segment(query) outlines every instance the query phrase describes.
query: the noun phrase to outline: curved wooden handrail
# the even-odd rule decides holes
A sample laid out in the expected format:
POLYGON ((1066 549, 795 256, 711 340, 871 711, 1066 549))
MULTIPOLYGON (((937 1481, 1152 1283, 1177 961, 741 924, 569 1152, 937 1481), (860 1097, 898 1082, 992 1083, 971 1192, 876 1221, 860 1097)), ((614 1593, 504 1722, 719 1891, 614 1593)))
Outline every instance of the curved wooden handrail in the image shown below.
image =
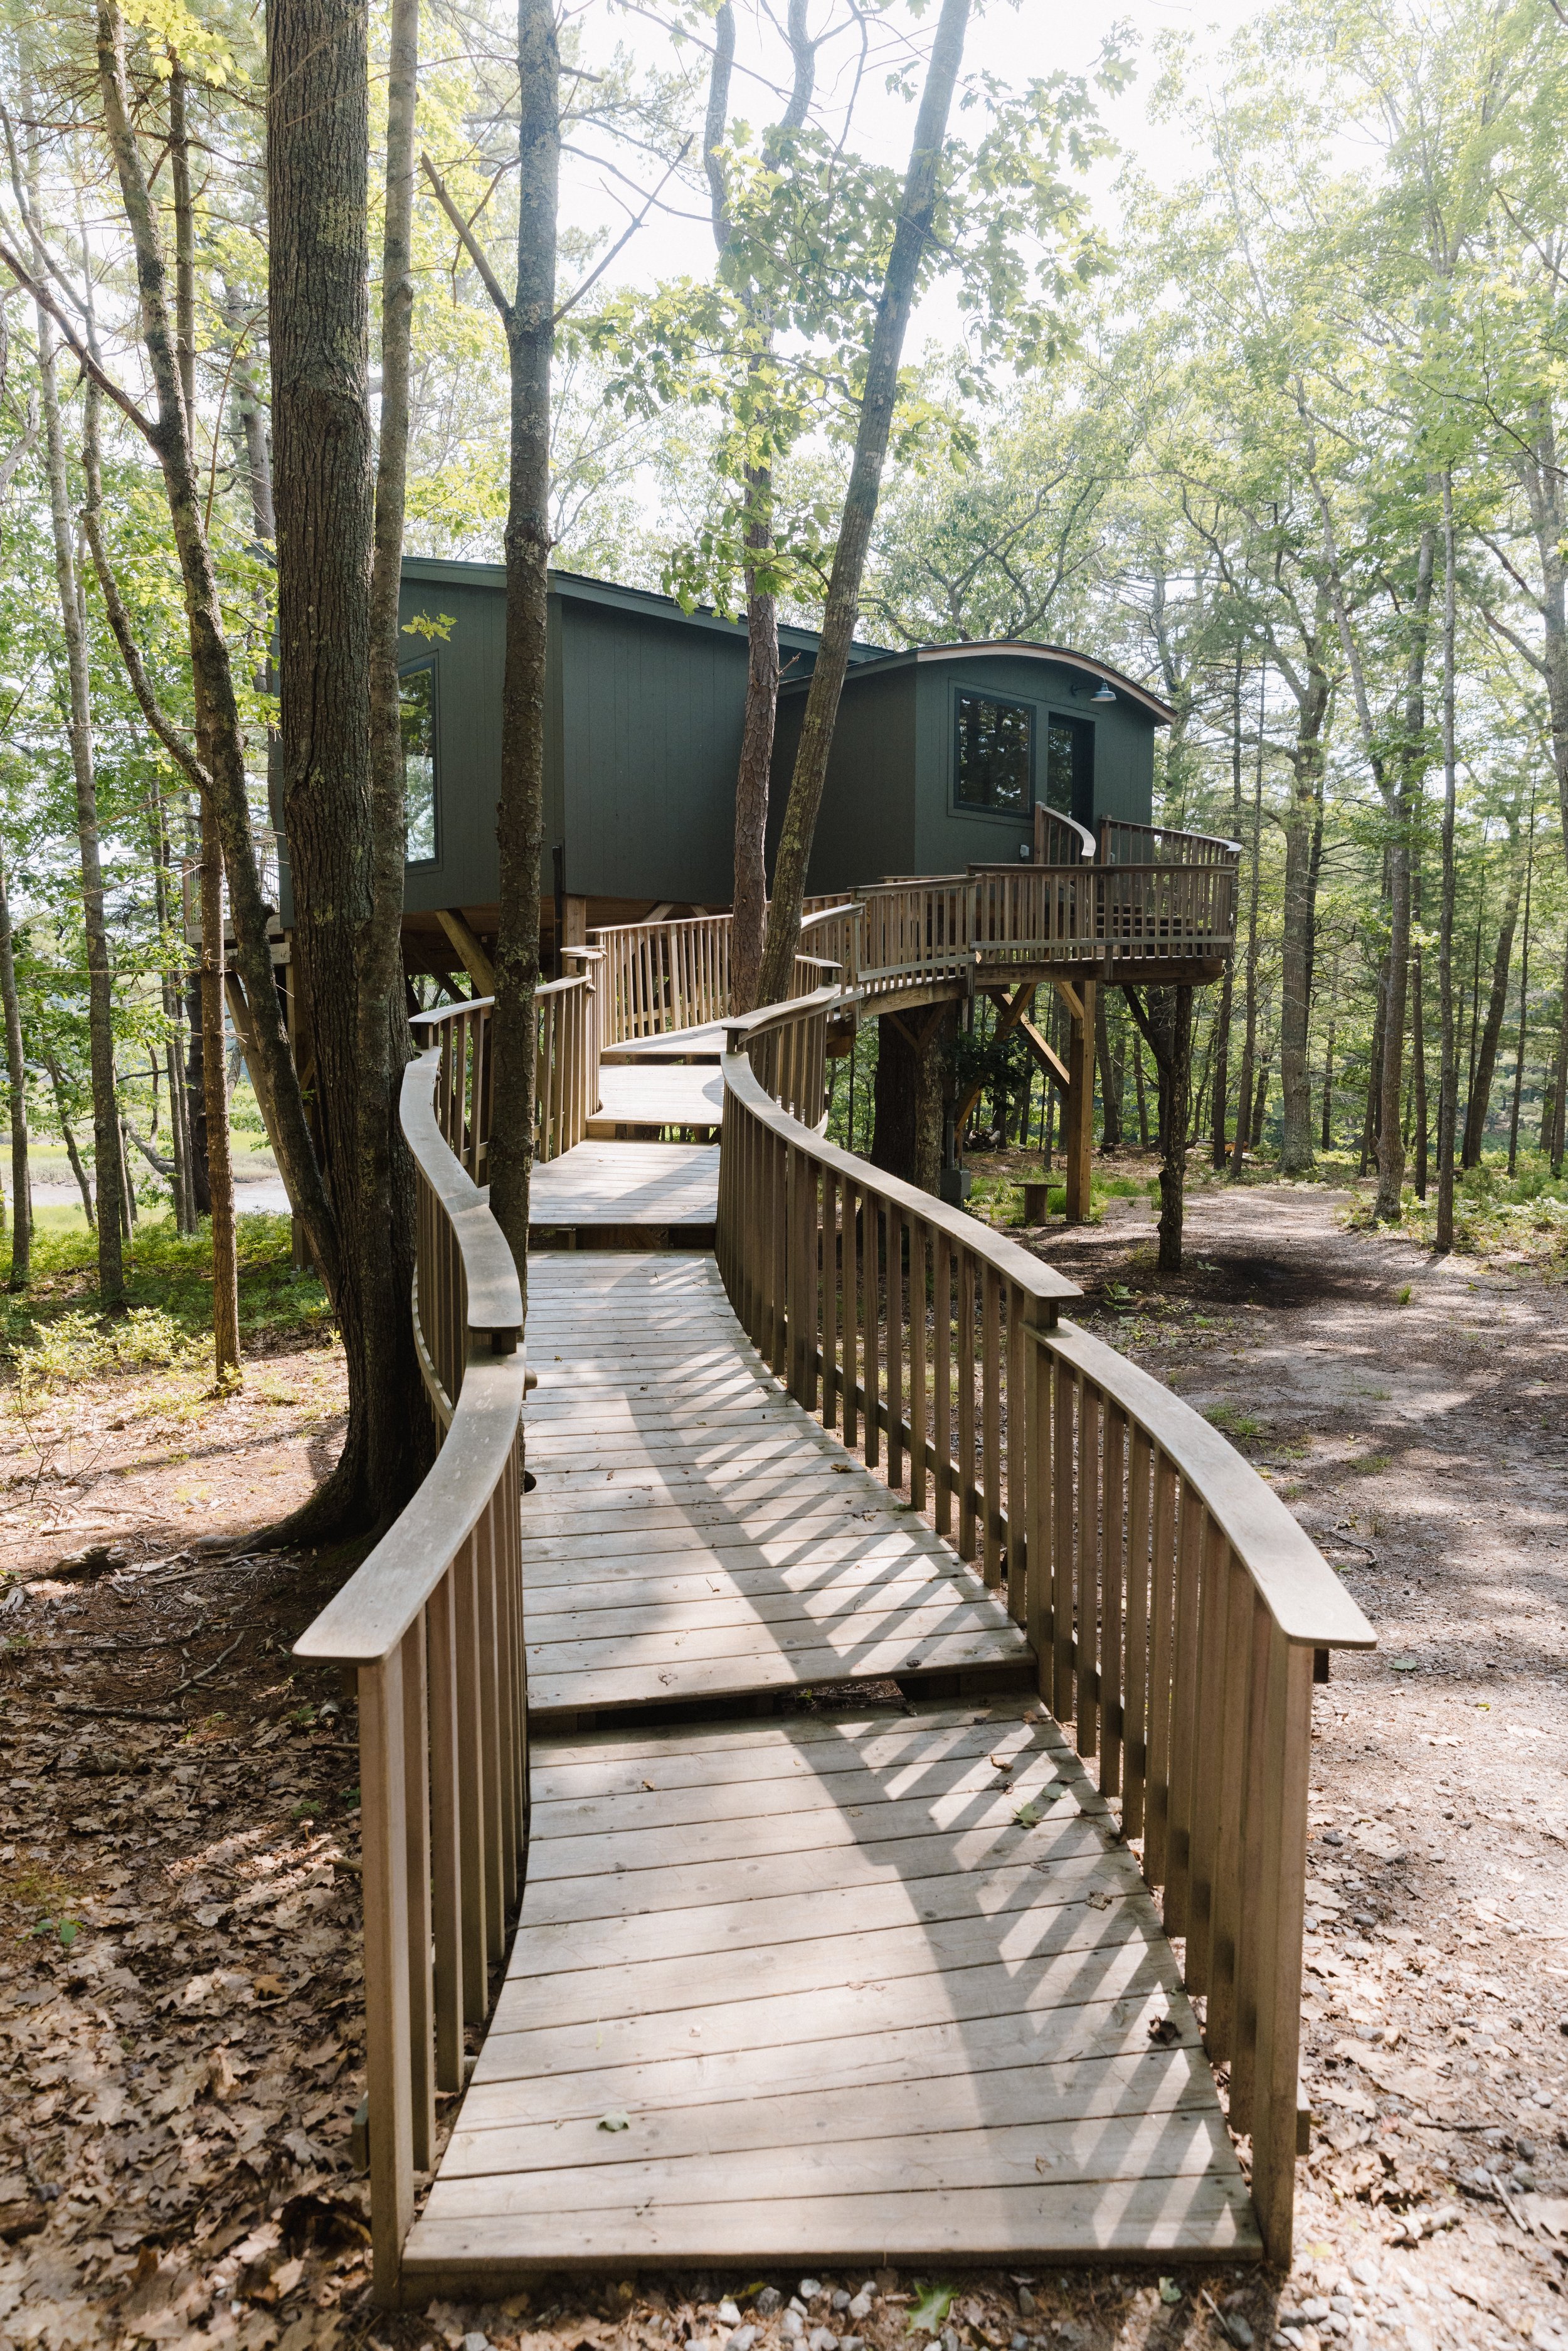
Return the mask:
POLYGON ((1269 2257, 1288 2262, 1291 2247, 1312 1681, 1332 1649, 1374 1647, 1373 1629, 1291 1515, 1220 1433, 1126 1357, 1057 1315, 1075 1285, 1001 1235, 823 1141, 800 1107, 815 1065, 810 1040, 834 1007, 879 1000, 867 987, 848 994, 826 990, 727 1024, 716 1251, 735 1313, 798 1402, 878 1468, 885 1449, 887 1480, 977 1564, 1030 1635, 1042 1697, 1097 1772, 1161 1904, 1190 1991, 1206 1995, 1205 2042, 1213 2063, 1229 2067, 1228 2122, 1251 2139, 1251 2188, 1269 2257))
MULTIPOLYGON (((864 1182, 870 1175, 880 1196, 968 1249, 1027 1296, 1055 1308, 1061 1300, 1082 1297, 1081 1287, 998 1232, 883 1170, 869 1171, 866 1163, 810 1132, 811 1155, 821 1167, 851 1181, 864 1182)), ((745 1051, 729 1045, 721 1061, 726 1087, 760 1123, 786 1141, 793 1141, 800 1123, 768 1094, 755 1074, 745 1051)), ((727 1040, 738 1035, 749 1040, 768 1034, 797 1017, 815 999, 806 998, 783 1007, 771 1007, 727 1026, 727 1040)), ((844 1001, 837 990, 818 990, 816 1003, 827 998, 826 1009, 844 1001)))
POLYGON ((1093 1379, 1164 1451, 1182 1477, 1202 1493, 1206 1508, 1234 1549, 1245 1558, 1260 1597, 1287 1643, 1312 1648, 1371 1649, 1377 1639, 1365 1617, 1293 1515, 1257 1472, 1213 1426, 1155 1376, 1076 1324, 1061 1322, 1050 1341, 1052 1353, 1093 1379))
POLYGON ((434 2162, 434 2095, 465 2085, 464 2029, 485 2019, 508 1917, 519 1896, 527 1789, 527 1707, 521 1576, 521 1412, 527 1386, 520 1287, 509 1249, 459 1151, 479 1159, 487 1130, 488 1001, 420 1017, 415 1026, 439 1038, 405 1069, 400 1115, 414 1162, 417 1196, 414 1335, 437 1428, 436 1461, 389 1531, 294 1645, 298 1657, 357 1669, 359 1698, 367 2080, 374 2284, 378 2303, 395 2301, 402 2249, 413 2216, 415 2174, 434 2162))

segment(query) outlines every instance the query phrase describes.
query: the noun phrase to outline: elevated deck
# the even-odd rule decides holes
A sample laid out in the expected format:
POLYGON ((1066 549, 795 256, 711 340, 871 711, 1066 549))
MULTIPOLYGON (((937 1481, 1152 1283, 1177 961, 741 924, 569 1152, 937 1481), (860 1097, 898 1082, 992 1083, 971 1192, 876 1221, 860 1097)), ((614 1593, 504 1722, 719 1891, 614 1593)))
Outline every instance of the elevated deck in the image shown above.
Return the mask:
POLYGON ((964 1697, 1032 1683, 1032 1660, 1022 1631, 947 1544, 831 1437, 768 1371, 736 1321, 712 1259, 604 1254, 585 1264, 541 1257, 531 1267, 528 1346, 539 1384, 524 1415, 528 1465, 537 1479, 523 1549, 530 1714, 536 1725, 601 1711, 775 1696, 874 1676, 964 1697))
POLYGON ((716 1064, 674 1064, 653 1061, 636 1067, 601 1063, 599 1077, 599 1107, 586 1123, 589 1137, 614 1137, 629 1130, 676 1128, 716 1133, 723 1121, 723 1081, 716 1064))
POLYGON ((1061 1734, 1036 1705, 861 1713, 545 1743, 536 1753, 530 1876, 507 1977, 435 2184, 404 2251, 410 2293, 506 2282, 539 2267, 844 2260, 1210 2260, 1258 2254, 1258 2228, 1186 1998, 1149 1896, 1104 1804, 1061 1734))
POLYGON ((716 1212, 719 1162, 718 1145, 587 1140, 534 1169, 530 1191, 530 1235, 542 1243, 552 1239, 632 1248, 674 1244, 704 1249, 712 1245, 716 1212))

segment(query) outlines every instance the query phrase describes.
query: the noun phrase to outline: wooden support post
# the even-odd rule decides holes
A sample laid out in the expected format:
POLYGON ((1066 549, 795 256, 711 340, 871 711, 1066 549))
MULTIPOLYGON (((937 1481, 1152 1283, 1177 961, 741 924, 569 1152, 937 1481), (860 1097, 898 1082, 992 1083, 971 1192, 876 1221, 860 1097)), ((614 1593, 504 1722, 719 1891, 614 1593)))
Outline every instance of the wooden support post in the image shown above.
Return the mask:
POLYGON ((579 893, 564 893, 562 900, 562 935, 559 944, 563 949, 586 946, 588 935, 587 925, 588 901, 586 896, 579 893))
POLYGON ((1091 1195, 1091 1157, 1092 1136, 1092 1081, 1096 981, 1085 978, 1078 983, 1076 1008, 1071 1008, 1068 1065, 1070 1081, 1066 1097, 1066 1222, 1078 1225, 1088 1221, 1091 1195))
POLYGON ((482 997, 488 998, 494 995, 495 977, 493 962, 459 909, 437 909, 437 918, 444 934, 456 952, 466 972, 482 997))

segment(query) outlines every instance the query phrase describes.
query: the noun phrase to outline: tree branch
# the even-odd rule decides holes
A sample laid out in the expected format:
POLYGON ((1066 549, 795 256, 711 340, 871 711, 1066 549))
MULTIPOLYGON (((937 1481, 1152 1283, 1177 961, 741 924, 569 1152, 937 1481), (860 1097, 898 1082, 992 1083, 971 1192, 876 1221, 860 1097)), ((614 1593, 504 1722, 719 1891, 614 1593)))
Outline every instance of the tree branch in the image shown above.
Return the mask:
POLYGON ((16 256, 5 239, 0 237, 0 259, 17 282, 51 318, 83 370, 151 444, 156 442, 156 429, 152 420, 94 359, 52 295, 16 256))
POLYGON ((640 212, 631 220, 626 229, 568 299, 554 311, 551 324, 556 327, 566 318, 637 232, 662 193, 664 187, 684 160, 692 141, 688 136, 675 160, 668 168, 658 186, 647 198, 640 212))
POLYGON ((455 228, 486 291, 508 330, 512 324, 514 310, 481 247, 476 240, 427 153, 422 152, 421 163, 438 202, 455 228))

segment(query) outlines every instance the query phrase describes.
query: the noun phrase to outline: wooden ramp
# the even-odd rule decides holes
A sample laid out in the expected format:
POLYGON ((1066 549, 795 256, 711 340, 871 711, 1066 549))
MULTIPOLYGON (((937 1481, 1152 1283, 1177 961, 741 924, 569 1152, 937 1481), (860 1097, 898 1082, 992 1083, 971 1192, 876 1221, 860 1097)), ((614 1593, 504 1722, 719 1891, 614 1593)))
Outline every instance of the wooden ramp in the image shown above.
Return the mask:
POLYGON ((404 2251, 411 2294, 545 2267, 817 2262, 1256 2257, 1257 2226, 1170 1950, 1134 1863, 1081 1765, 1037 1705, 852 1714, 545 1743, 536 1752, 529 1884, 507 1980, 437 2179, 404 2251))
POLYGON ((1035 1678, 1025 1636, 952 1550, 783 1391, 743 1334, 709 1256, 610 1255, 540 1258, 531 1262, 528 1360, 539 1383, 525 1414, 528 1466, 537 1479, 523 1547, 530 1718, 538 1724, 563 1714, 747 1696, 873 1677, 930 1681, 958 1695, 1035 1678))
POLYGON ((588 1120, 589 1137, 612 1136, 626 1127, 706 1129, 716 1132, 722 1123, 724 1087, 722 1073, 712 1065, 655 1062, 639 1066, 601 1065, 599 1075, 600 1107, 588 1120))
POLYGON ((695 1247, 710 1247, 716 1217, 719 1146, 592 1140, 577 1144, 552 1161, 536 1165, 530 1180, 530 1235, 581 1232, 591 1237, 619 1239, 623 1246, 650 1245, 657 1236, 695 1247))
POLYGON ((431 2192, 403 2251, 404 2293, 491 2291, 538 2269, 725 2264, 736 2279, 779 2264, 1254 2259, 1258 2227, 1169 1944, 1114 1819, 1033 1690, 1037 1670, 1020 1630, 952 1551, 785 1394, 740 1332, 710 1258, 641 1252, 531 1259, 528 1358, 539 1381, 524 1415, 532 1492, 523 1552, 533 1800, 526 1894, 504 1985, 431 2192))

